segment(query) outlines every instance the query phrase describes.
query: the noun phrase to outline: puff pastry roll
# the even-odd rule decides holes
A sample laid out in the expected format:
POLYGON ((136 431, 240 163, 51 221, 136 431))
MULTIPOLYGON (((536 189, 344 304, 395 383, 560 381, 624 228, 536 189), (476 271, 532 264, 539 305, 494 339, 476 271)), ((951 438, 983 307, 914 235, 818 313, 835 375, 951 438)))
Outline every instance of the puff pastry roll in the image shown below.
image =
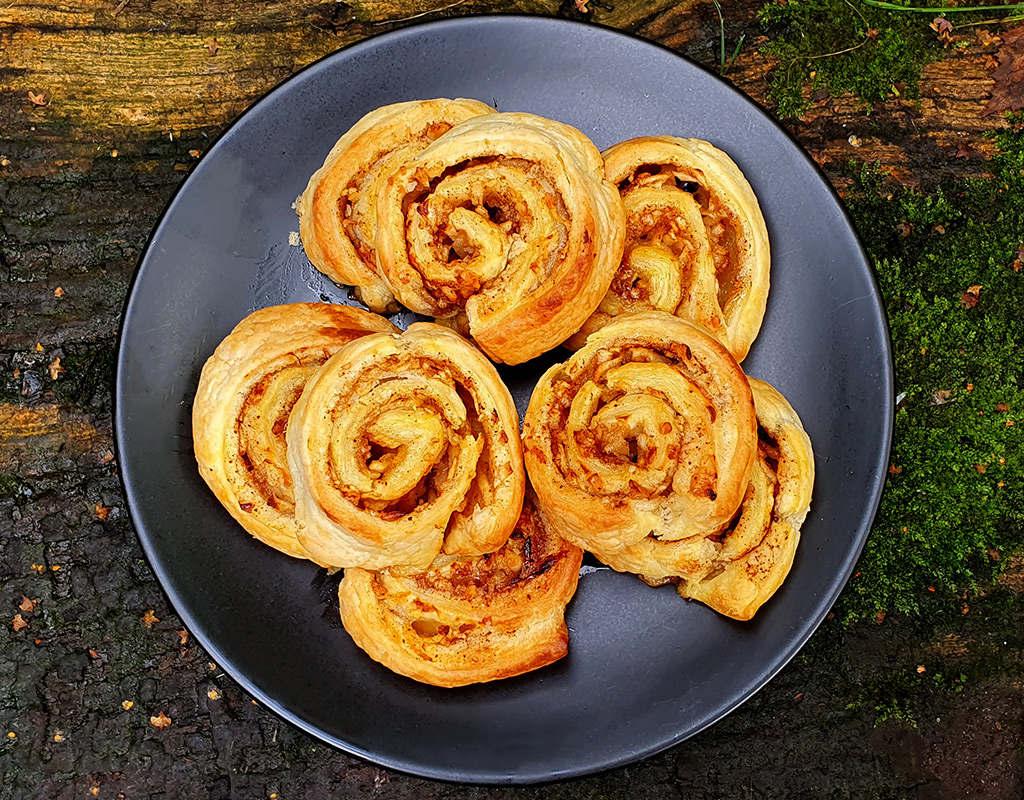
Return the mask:
POLYGON ((759 424, 758 457, 751 483, 737 517, 719 534, 713 537, 719 550, 714 569, 703 576, 682 576, 677 587, 680 595, 703 602, 723 614, 741 620, 751 619, 763 603, 772 596, 789 574, 800 538, 800 531, 810 506, 815 473, 811 442, 798 416, 786 399, 769 384, 750 378, 759 424))
POLYGON ((393 303, 393 296, 377 271, 374 247, 376 222, 375 205, 379 188, 396 169, 456 124, 477 115, 493 113, 494 109, 478 101, 465 99, 435 99, 399 103, 382 107, 364 116, 332 148, 323 165, 312 177, 295 205, 300 218, 300 235, 307 255, 315 267, 339 284, 355 286, 357 296, 372 310, 382 312, 393 303))
POLYGON ((297 540, 294 513, 294 489, 287 463, 285 433, 290 412, 310 376, 342 346, 369 333, 397 332, 397 328, 380 316, 347 306, 312 303, 301 303, 264 308, 244 318, 216 349, 203 368, 192 412, 194 451, 202 477, 232 516, 254 537, 291 556, 309 558, 297 540))
POLYGON ((394 566, 425 570, 439 553, 476 555, 499 549, 518 521, 526 487, 516 409, 493 364, 457 333, 432 323, 414 323, 405 333, 367 336, 340 349, 307 384, 290 417, 287 436, 289 465, 295 485, 299 543, 319 561, 336 566, 381 569, 394 566))
POLYGON ((411 575, 389 570, 375 572, 348 568, 339 589, 342 622, 358 646, 389 669, 424 683, 452 687, 510 677, 545 666, 567 654, 568 633, 564 620, 565 607, 576 590, 583 551, 560 538, 543 520, 528 497, 511 537, 495 554, 472 557, 441 556, 424 573, 411 575))
POLYGON ((399 301, 417 313, 444 319, 464 314, 470 335, 491 359, 511 364, 521 363, 550 350, 578 330, 604 296, 621 258, 624 235, 624 210, 616 188, 605 179, 600 153, 588 138, 570 126, 525 113, 503 113, 475 117, 453 128, 389 177, 378 198, 376 247, 380 271, 399 301))
MULTIPOLYGON (((689 538, 696 533, 718 528, 731 520, 746 492, 757 451, 756 421, 749 382, 733 358, 715 338, 697 325, 661 312, 644 312, 615 319, 590 337, 586 345, 562 365, 555 365, 542 376, 531 398, 523 429, 525 463, 543 512, 564 537, 597 554, 635 544, 649 535, 670 542, 689 538)), ((709 545, 691 554, 694 559, 711 558, 714 549, 709 545)))
POLYGON ((769 287, 770 254, 767 230, 757 199, 738 167, 725 153, 704 141, 663 136, 636 138, 611 147, 604 153, 606 177, 620 189, 627 215, 625 248, 620 267, 598 309, 569 342, 570 348, 582 347, 588 335, 617 315, 655 309, 690 319, 713 333, 742 362, 761 326, 769 287))

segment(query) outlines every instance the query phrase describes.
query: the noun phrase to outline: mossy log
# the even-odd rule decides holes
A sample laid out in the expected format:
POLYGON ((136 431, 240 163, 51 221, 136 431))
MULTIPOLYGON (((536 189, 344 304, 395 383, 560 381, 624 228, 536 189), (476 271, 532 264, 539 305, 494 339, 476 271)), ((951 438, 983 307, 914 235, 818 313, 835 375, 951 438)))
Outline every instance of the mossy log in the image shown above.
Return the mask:
MULTIPOLYGON (((83 0, 77 3, 12 0, 0 11, 0 800, 35 797, 313 798, 346 796, 482 798, 507 794, 417 780, 340 755, 257 707, 186 635, 144 561, 124 510, 112 444, 110 386, 118 320, 131 274, 150 229, 173 191, 216 136, 256 98, 301 67, 347 44, 415 19, 489 11, 537 13, 587 19, 630 30, 718 70, 720 22, 711 0, 624 2, 353 0, 349 3, 308 0, 83 0), (172 721, 165 729, 149 723, 162 712, 172 721)), ((846 628, 831 619, 800 656, 757 696, 706 733, 640 765, 569 783, 519 792, 518 797, 726 797, 1019 798, 1024 790, 1021 755, 1024 679, 1023 565, 1017 561, 1000 584, 980 594, 962 620, 887 619, 846 628)), ((847 186, 846 161, 877 162, 895 184, 931 187, 944 178, 986 175, 998 118, 981 116, 993 83, 983 61, 995 48, 971 43, 925 68, 917 103, 895 97, 869 110, 855 97, 821 97, 801 119, 785 123, 841 190, 847 186)), ((725 76, 758 101, 769 105, 767 76, 779 65, 760 52, 759 1, 722 4, 728 41, 746 43, 725 76)))

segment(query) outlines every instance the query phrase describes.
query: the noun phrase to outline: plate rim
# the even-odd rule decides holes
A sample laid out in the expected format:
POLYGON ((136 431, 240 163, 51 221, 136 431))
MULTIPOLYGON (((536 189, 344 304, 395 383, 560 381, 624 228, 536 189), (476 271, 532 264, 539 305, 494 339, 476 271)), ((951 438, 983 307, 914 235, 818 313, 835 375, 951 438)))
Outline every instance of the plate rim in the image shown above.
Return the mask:
POLYGON ((662 741, 639 749, 626 748, 617 757, 591 761, 588 765, 545 772, 469 772, 449 769, 372 751, 343 740, 302 719, 258 686, 208 638, 205 629, 184 605, 168 573, 152 548, 146 529, 137 519, 134 479, 124 470, 122 454, 126 452, 122 397, 129 392, 121 381, 127 360, 124 333, 138 283, 152 249, 192 177, 206 159, 232 137, 246 118, 302 74, 328 68, 327 64, 379 46, 379 41, 415 37, 421 29, 447 29, 518 22, 570 29, 582 27, 659 50, 706 74, 723 88, 749 103, 783 136, 818 177, 836 205, 865 267, 872 290, 869 300, 884 334, 879 343, 884 367, 878 379, 884 394, 894 400, 894 360, 891 331, 877 274, 848 210, 830 180, 797 139, 769 109, 719 74, 667 45, 597 22, 520 12, 473 14, 408 23, 346 44, 300 68, 261 94, 221 131, 172 193, 157 218, 141 250, 126 289, 115 340, 117 355, 113 380, 112 411, 115 456, 129 520, 146 559, 168 604, 214 661, 249 694, 277 716, 316 739, 344 753, 411 776, 453 783, 486 786, 534 785, 594 775, 639 762, 663 752, 704 731, 728 716, 771 682, 816 633, 848 583, 873 527, 887 480, 885 466, 890 459, 895 413, 893 401, 885 404, 883 411, 884 444, 870 479, 871 497, 865 505, 865 524, 854 531, 855 541, 832 580, 832 589, 818 600, 818 612, 808 620, 803 631, 774 655, 774 663, 759 683, 747 687, 702 723, 662 741))

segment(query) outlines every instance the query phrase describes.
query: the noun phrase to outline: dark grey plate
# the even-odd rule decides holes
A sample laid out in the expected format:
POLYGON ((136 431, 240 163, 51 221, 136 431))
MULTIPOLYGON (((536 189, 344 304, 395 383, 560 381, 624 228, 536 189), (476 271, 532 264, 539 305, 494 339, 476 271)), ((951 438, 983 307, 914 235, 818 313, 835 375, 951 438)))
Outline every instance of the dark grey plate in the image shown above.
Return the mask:
MULTIPOLYGON (((215 660, 257 698, 289 721, 349 753, 419 775, 460 781, 518 783, 568 777, 635 761, 685 739, 719 719, 759 689, 792 657, 818 626, 846 582, 864 543, 882 490, 892 424, 892 374, 886 323, 871 270, 837 198, 806 154, 756 105, 718 78, 664 48, 600 27, 541 18, 501 16, 441 21, 389 33, 344 49, 292 77, 256 104, 210 149, 169 204, 138 266, 122 326, 116 392, 116 432, 125 491, 142 546, 177 612, 215 660), (434 689, 397 676, 369 660, 322 612, 311 567, 260 545, 233 522, 201 481, 191 451, 190 408, 203 362, 235 324, 258 306, 322 298, 344 303, 348 293, 318 275, 288 236, 299 228, 291 204, 340 134, 365 113, 385 103, 441 96, 477 98, 503 109, 533 112, 577 126, 602 147, 643 134, 672 134, 709 139, 734 157, 760 197, 772 242, 772 285, 764 327, 744 368, 780 388, 801 415, 816 449, 816 493, 791 576, 752 623, 741 624, 626 575, 604 570, 585 574, 568 612, 571 654, 562 662, 528 676, 459 690, 434 689)), ((546 360, 504 373, 522 409, 546 360)))

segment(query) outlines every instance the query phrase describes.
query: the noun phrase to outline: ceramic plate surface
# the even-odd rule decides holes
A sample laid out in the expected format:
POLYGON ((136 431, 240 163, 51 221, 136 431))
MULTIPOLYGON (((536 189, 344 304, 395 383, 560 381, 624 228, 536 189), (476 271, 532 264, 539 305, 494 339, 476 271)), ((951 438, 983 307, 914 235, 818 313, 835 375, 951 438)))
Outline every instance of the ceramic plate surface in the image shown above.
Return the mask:
MULTIPOLYGON (((355 44, 312 65, 275 89, 244 114, 205 155, 170 202, 139 263, 123 319, 116 387, 116 436, 128 505, 144 550, 177 612, 216 662, 256 697, 287 720, 349 753, 421 776, 473 782, 522 783, 579 775, 638 760, 689 737, 724 716, 760 688, 792 657, 820 623, 850 575, 867 535, 882 490, 892 425, 892 372, 886 321, 869 265, 839 201, 811 160, 765 112, 722 80, 666 49, 608 29, 553 19, 501 16, 448 20, 407 28, 355 44), (365 656, 325 611, 314 582, 317 569, 261 545, 233 522, 201 480, 192 451, 190 412, 201 368, 222 338, 246 315, 260 306, 300 301, 348 302, 348 292, 318 274, 289 236, 299 228, 292 204, 339 136, 364 114, 386 103, 436 97, 474 97, 505 111, 528 111, 568 123, 588 134, 601 149, 638 135, 668 134, 706 139, 728 152, 749 179, 763 207, 772 247, 772 282, 765 323, 743 368, 781 390, 800 415, 815 446, 817 474, 814 499, 790 578, 750 623, 738 623, 678 597, 672 587, 650 588, 634 577, 599 569, 585 574, 568 612, 570 655, 555 665, 519 678, 454 690, 431 688, 391 673, 365 656)), ((566 354, 558 351, 520 368, 501 368, 522 413, 540 371, 566 354)))

